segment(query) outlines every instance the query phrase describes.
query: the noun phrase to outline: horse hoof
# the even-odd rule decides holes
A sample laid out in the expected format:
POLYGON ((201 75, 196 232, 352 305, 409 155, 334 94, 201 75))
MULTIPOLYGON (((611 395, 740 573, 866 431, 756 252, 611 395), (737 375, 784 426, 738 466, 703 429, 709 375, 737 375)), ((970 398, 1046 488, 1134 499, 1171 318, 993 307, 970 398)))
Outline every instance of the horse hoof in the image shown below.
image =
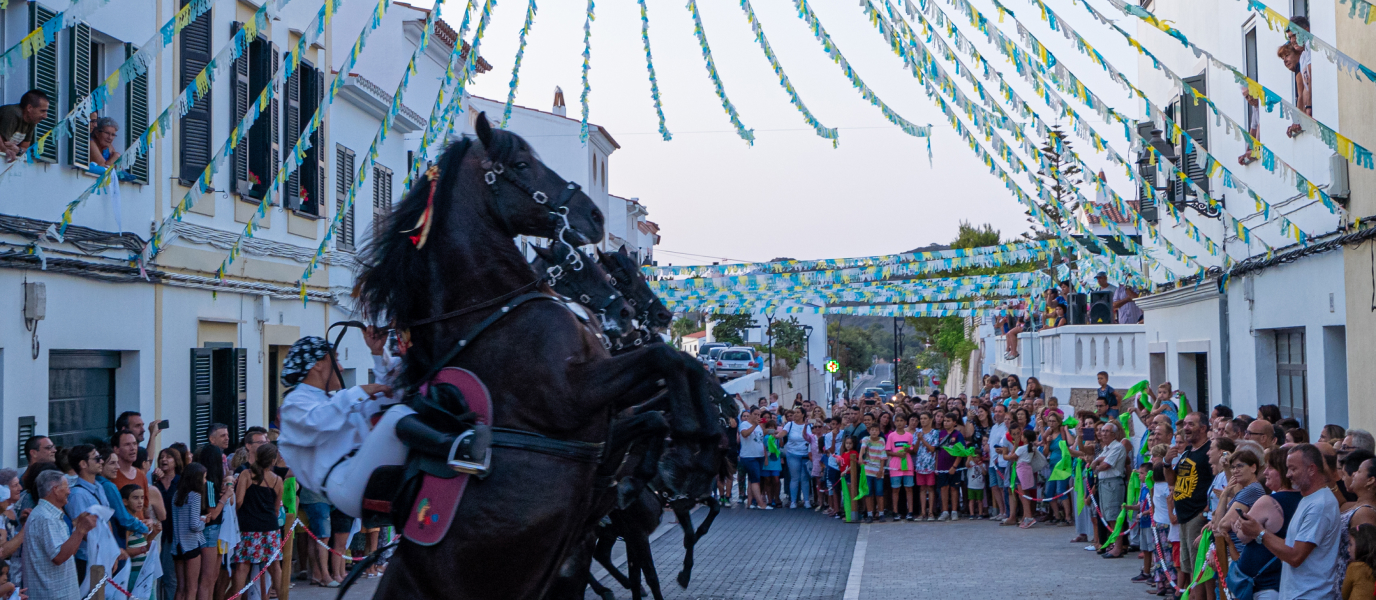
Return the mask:
POLYGON ((606 590, 599 595, 604 600, 616 600, 615 594, 610 590, 606 590))
POLYGON ((681 588, 687 589, 690 578, 689 572, 685 571, 681 571, 677 577, 677 581, 681 588))

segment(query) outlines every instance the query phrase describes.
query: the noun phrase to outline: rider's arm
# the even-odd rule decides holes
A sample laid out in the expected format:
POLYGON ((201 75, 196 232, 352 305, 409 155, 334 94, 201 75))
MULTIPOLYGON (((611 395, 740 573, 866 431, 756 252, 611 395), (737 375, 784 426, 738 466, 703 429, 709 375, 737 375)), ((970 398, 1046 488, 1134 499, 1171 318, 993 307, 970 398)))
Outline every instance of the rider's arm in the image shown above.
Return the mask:
POLYGON ((284 435, 289 434, 294 444, 301 446, 307 446, 319 444, 326 438, 337 434, 347 423, 350 413, 361 409, 360 403, 368 399, 368 395, 360 386, 338 391, 332 397, 316 390, 304 390, 299 388, 287 396, 286 401, 280 409, 284 435))

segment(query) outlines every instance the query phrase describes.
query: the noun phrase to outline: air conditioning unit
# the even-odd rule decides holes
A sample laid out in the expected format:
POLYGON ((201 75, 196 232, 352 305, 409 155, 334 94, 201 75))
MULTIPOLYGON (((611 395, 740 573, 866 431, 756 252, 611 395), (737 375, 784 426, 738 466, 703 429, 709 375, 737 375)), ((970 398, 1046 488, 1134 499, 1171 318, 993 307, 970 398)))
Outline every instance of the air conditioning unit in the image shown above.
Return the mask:
POLYGON ((1330 173, 1330 184, 1327 190, 1328 195, 1345 203, 1350 197, 1350 186, 1348 172, 1348 160, 1335 152, 1329 159, 1330 173))

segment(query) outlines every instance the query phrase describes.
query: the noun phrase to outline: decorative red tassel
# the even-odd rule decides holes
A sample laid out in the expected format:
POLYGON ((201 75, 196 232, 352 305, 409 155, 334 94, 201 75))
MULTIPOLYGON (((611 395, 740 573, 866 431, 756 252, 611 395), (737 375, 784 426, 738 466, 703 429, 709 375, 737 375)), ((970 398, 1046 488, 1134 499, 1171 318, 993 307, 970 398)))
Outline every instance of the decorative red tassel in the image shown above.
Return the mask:
POLYGON ((441 170, 436 166, 432 165, 426 170, 425 175, 429 183, 429 192, 427 200, 427 206, 415 225, 410 231, 420 230, 418 234, 408 237, 419 251, 427 242, 433 219, 433 203, 441 170))

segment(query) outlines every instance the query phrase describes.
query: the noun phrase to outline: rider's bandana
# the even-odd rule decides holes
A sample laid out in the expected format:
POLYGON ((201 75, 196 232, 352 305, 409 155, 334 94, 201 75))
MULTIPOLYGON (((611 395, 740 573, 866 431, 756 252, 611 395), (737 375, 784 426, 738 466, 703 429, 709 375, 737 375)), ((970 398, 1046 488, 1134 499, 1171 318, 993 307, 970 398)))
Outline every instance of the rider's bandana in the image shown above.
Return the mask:
POLYGON ((285 360, 280 379, 284 387, 293 387, 300 383, 319 360, 329 355, 332 349, 328 342, 323 338, 315 336, 308 336, 300 339, 292 345, 285 360))

